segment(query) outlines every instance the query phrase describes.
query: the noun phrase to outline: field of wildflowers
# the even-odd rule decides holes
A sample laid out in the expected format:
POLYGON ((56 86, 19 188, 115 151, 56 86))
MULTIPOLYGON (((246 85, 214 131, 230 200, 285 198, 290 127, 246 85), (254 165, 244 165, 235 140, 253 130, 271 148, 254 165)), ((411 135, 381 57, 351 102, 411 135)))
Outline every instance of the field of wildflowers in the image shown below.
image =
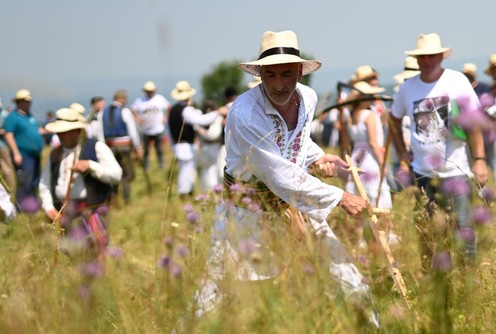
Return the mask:
MULTIPOLYGON (((149 195, 142 171, 137 167, 137 175, 132 187, 132 200, 129 205, 119 202, 110 208, 110 246, 104 256, 97 260, 74 257, 58 251, 57 227, 48 223, 41 211, 32 215, 19 215, 11 225, 0 224, 0 333, 171 333, 182 318, 185 332, 210 333, 358 333, 364 331, 349 304, 328 296, 334 292, 335 287, 311 240, 296 236, 289 246, 295 253, 283 254, 291 265, 276 279, 265 283, 241 284, 227 283, 222 287, 229 295, 219 308, 195 321, 188 305, 204 274, 215 204, 221 200, 220 193, 197 194, 188 201, 181 201, 174 193, 175 182, 169 170, 149 169, 153 192, 149 195)), ((381 317, 381 332, 390 333, 488 333, 496 331, 493 320, 496 316, 496 259, 493 193, 490 186, 483 193, 484 200, 474 196, 476 231, 463 231, 462 238, 478 238, 478 258, 475 267, 465 267, 453 247, 434 256, 434 269, 426 272, 421 270, 417 225, 413 211, 415 203, 412 187, 394 194, 394 209, 390 216, 396 233, 401 237, 401 243, 391 246, 399 269, 406 283, 411 308, 407 307, 401 296, 393 286, 384 255, 368 231, 368 248, 356 248, 345 226, 345 215, 337 208, 329 218, 329 223, 344 243, 369 283, 374 301, 381 317)), ((434 235, 444 228, 434 219, 428 222, 434 235)), ((245 251, 250 252, 251 246, 247 243, 245 251)))

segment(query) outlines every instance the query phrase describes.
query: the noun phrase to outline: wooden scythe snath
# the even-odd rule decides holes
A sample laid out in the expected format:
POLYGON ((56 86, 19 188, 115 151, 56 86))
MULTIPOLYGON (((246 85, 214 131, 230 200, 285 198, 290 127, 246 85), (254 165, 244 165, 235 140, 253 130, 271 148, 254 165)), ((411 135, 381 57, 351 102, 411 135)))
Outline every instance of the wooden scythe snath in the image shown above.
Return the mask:
MULTIPOLYGON (((398 288, 408 308, 411 309, 410 301, 408 299, 406 286, 402 276, 399 270, 396 266, 396 262, 385 236, 385 232, 377 228, 378 219, 375 213, 379 211, 370 210, 369 213, 369 219, 370 226, 375 238, 380 245, 386 256, 389 270, 396 287, 398 288)), ((359 193, 362 198, 369 201, 368 196, 360 179, 357 167, 353 166, 353 162, 350 156, 346 154, 346 160, 350 166, 350 170, 353 182, 359 193)))

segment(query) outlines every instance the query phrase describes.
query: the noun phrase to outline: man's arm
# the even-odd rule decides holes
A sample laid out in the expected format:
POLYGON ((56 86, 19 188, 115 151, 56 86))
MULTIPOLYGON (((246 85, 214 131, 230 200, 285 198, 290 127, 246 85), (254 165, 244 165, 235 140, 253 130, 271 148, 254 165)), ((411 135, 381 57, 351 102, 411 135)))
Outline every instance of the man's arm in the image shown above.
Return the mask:
POLYGON ((11 132, 6 132, 5 137, 4 137, 7 144, 12 154, 15 165, 19 167, 22 165, 22 157, 15 141, 14 134, 11 132))
POLYGON ((407 151, 403 135, 402 119, 397 118, 390 114, 389 121, 389 129, 391 136, 392 141, 397 153, 400 160, 400 168, 404 169, 408 169, 411 161, 411 157, 409 152, 407 151))
POLYGON ((473 162, 472 171, 478 184, 482 187, 487 183, 488 179, 488 171, 485 152, 482 132, 479 126, 476 126, 475 128, 467 132, 468 142, 473 162))

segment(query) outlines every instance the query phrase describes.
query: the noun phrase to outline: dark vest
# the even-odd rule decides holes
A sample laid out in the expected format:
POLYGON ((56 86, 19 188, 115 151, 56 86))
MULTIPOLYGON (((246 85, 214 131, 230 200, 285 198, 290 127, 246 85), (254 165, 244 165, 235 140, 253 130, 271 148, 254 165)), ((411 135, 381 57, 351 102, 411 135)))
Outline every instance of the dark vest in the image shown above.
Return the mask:
MULTIPOLYGON (((110 185, 102 182, 92 176, 91 173, 85 173, 83 179, 87 192, 86 203, 90 206, 101 204, 108 200, 112 189, 110 185)), ((55 207, 60 210, 62 203, 55 195, 55 189, 60 170, 60 164, 62 159, 63 151, 63 147, 57 147, 51 151, 50 155, 51 169, 50 167, 51 175, 51 183, 50 188, 55 207)), ((78 160, 89 160, 98 161, 95 146, 97 141, 94 139, 86 139, 82 144, 82 149, 78 160)))
POLYGON ((127 136, 128 134, 126 123, 122 120, 122 108, 114 104, 112 104, 105 108, 102 116, 104 135, 105 139, 121 137, 127 136))
POLYGON ((170 112, 168 122, 171 135, 174 143, 185 142, 193 144, 195 139, 196 134, 192 125, 184 123, 182 112, 186 106, 186 102, 179 102, 173 106, 170 112))

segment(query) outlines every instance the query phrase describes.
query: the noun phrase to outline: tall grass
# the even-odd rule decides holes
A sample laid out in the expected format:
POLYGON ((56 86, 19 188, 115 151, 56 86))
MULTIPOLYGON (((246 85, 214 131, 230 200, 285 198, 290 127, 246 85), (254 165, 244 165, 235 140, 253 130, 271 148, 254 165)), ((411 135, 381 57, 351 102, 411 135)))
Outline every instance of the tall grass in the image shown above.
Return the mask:
MULTIPOLYGON (((42 212, 32 215, 18 215, 12 225, 0 225, 0 333, 167 333, 173 330, 179 318, 186 319, 184 331, 202 333, 357 333, 365 330, 348 303, 327 296, 337 294, 336 286, 318 255, 316 244, 296 234, 284 247, 285 270, 276 280, 260 283, 225 283, 222 290, 228 294, 219 308, 194 321, 188 305, 204 274, 214 207, 220 195, 213 192, 190 201, 181 201, 175 194, 175 178, 168 184, 171 169, 159 170, 152 159, 149 175, 154 192, 148 193, 142 170, 136 165, 136 177, 132 185, 132 200, 128 206, 122 200, 110 208, 111 245, 108 254, 92 267, 80 258, 70 257, 57 251, 57 230, 46 221, 42 212)), ((367 249, 355 248, 344 226, 346 220, 344 214, 336 208, 329 218, 329 222, 346 246, 368 281, 382 321, 381 332, 389 333, 442 332, 475 333, 495 332, 496 302, 496 269, 495 228, 493 224, 478 225, 478 261, 475 268, 466 268, 456 261, 452 269, 446 272, 421 272, 418 239, 413 212, 415 202, 412 188, 394 195, 394 209, 391 215, 395 230, 403 240, 392 248, 399 268, 405 280, 412 308, 407 308, 389 276, 385 258, 377 244, 371 240, 367 249)), ((168 169, 173 158, 168 152, 168 169)))

